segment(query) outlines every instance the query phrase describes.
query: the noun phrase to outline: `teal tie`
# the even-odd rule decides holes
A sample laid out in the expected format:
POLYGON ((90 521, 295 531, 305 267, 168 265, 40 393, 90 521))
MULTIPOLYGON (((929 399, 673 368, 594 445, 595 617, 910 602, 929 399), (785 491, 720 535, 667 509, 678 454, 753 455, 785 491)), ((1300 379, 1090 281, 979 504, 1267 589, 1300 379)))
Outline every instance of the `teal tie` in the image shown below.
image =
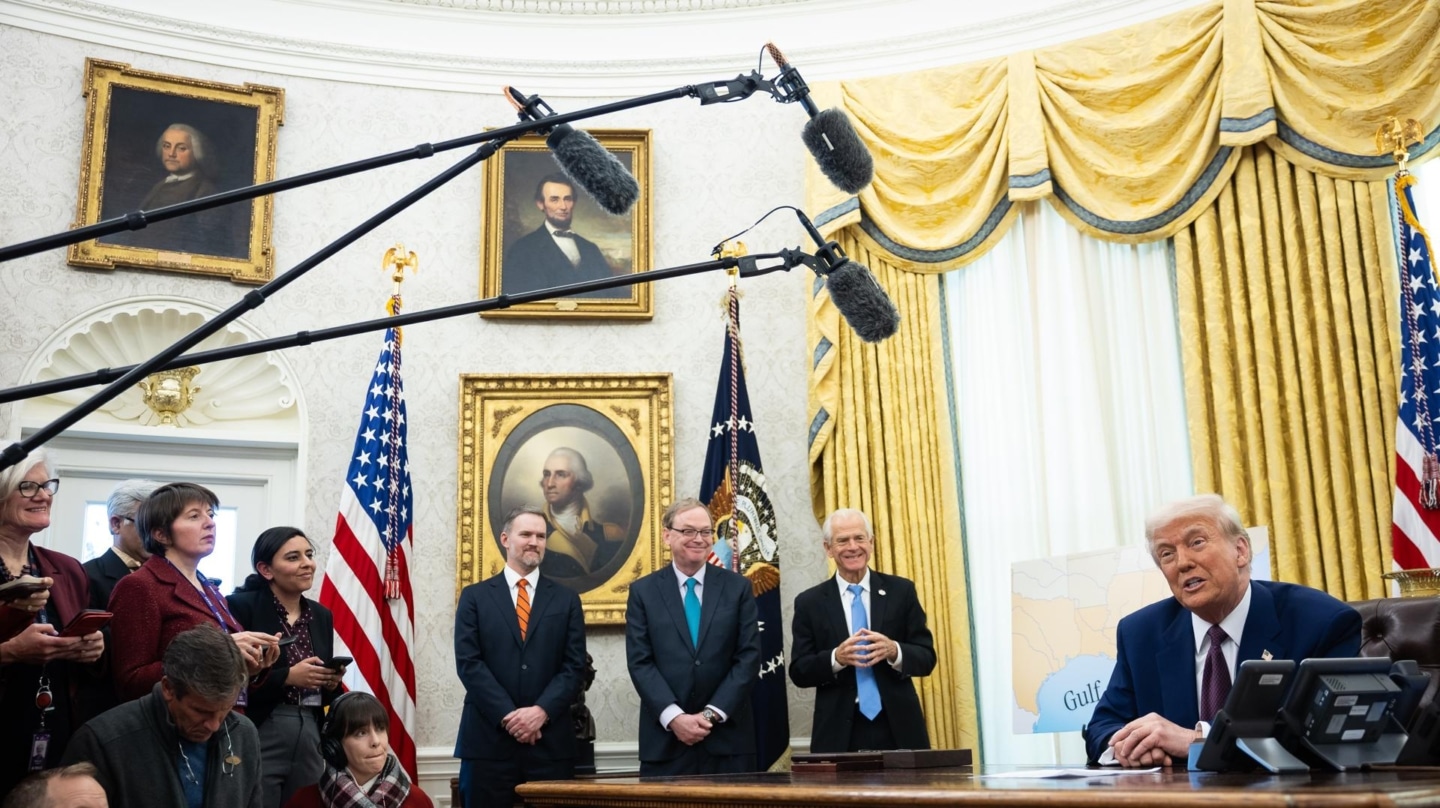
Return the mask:
MULTIPOLYGON (((861 713, 873 721, 881 711, 881 700, 873 669, 856 667, 856 673, 858 701, 861 713)), ((851 614, 853 631, 869 628, 868 617, 861 595, 863 588, 858 584, 850 584, 847 588, 852 594, 851 614)))
POLYGON ((698 649, 698 638, 701 614, 701 603, 695 591, 697 581, 693 577, 685 579, 686 592, 684 596, 684 608, 686 619, 693 645, 698 649))

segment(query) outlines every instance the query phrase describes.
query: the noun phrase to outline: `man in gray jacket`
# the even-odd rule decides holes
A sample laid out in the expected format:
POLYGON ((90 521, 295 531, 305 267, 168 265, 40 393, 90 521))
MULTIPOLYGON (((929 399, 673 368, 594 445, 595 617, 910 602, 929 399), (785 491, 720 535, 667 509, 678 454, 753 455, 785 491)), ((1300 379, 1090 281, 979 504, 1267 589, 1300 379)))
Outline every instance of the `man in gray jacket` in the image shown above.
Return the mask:
POLYGON ((108 711, 78 729, 65 753, 65 764, 86 761, 94 764, 111 806, 174 806, 178 808, 238 808, 261 804, 261 752, 257 730, 247 718, 231 711, 247 679, 244 661, 232 639, 211 625, 202 625, 176 636, 163 656, 164 676, 149 694, 108 711))

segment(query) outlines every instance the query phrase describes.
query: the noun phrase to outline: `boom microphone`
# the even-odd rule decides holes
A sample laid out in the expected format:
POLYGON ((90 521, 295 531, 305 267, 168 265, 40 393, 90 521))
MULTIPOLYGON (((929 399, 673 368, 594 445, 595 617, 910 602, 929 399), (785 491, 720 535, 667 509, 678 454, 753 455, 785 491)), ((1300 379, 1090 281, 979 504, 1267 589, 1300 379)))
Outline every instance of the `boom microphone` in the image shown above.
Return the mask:
MULTIPOLYGON (((639 195, 638 183, 621 162, 589 134, 565 124, 554 126, 547 138, 547 145, 565 173, 590 195, 605 210, 612 215, 623 215, 634 205, 639 195)), ((538 96, 526 96, 508 85, 504 90, 506 97, 516 108, 522 119, 540 121, 555 114, 538 96)))
POLYGON ((781 72, 776 83, 789 98, 783 100, 798 100, 810 117, 802 133, 802 140, 816 161, 822 172, 835 186, 848 193, 856 194, 872 181, 874 168, 872 157, 843 111, 836 107, 820 111, 810 97, 808 86, 773 43, 767 43, 766 48, 781 72))
POLYGON ((868 268, 848 258, 836 242, 825 240, 814 225, 802 211, 796 209, 797 216, 818 247, 816 255, 827 268, 823 271, 817 270, 824 278, 832 301, 855 333, 866 343, 876 343, 893 335, 898 329, 900 318, 898 310, 868 268))

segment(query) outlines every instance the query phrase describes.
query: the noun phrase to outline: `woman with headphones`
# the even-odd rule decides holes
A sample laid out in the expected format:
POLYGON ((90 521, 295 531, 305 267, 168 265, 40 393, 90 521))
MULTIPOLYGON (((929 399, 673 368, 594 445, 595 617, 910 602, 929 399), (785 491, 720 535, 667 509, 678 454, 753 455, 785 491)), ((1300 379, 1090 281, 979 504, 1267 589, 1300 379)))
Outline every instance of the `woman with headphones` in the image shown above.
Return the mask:
POLYGON ((433 808, 433 802, 422 790, 414 786, 388 745, 388 716, 382 704, 369 693, 351 691, 339 696, 331 705, 321 732, 320 747, 325 767, 318 784, 301 789, 286 803, 286 808, 433 808))

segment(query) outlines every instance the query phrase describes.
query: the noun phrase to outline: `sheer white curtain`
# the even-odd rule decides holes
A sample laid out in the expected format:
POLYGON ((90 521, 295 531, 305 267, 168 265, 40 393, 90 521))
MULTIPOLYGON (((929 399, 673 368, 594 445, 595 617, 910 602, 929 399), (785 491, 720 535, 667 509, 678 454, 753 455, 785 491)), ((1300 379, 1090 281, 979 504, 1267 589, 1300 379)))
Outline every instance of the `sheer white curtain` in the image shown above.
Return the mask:
POLYGON ((1006 238, 978 262, 943 276, 960 444, 964 530, 968 560, 983 755, 986 763, 1082 763, 1085 755, 1078 732, 1022 736, 1011 731, 1016 707, 1011 675, 1011 562, 1143 543, 1143 517, 1155 504, 1191 493, 1192 484, 1169 245, 1165 242, 1131 246, 1099 241, 1076 232, 1047 203, 1029 203, 1006 238))

